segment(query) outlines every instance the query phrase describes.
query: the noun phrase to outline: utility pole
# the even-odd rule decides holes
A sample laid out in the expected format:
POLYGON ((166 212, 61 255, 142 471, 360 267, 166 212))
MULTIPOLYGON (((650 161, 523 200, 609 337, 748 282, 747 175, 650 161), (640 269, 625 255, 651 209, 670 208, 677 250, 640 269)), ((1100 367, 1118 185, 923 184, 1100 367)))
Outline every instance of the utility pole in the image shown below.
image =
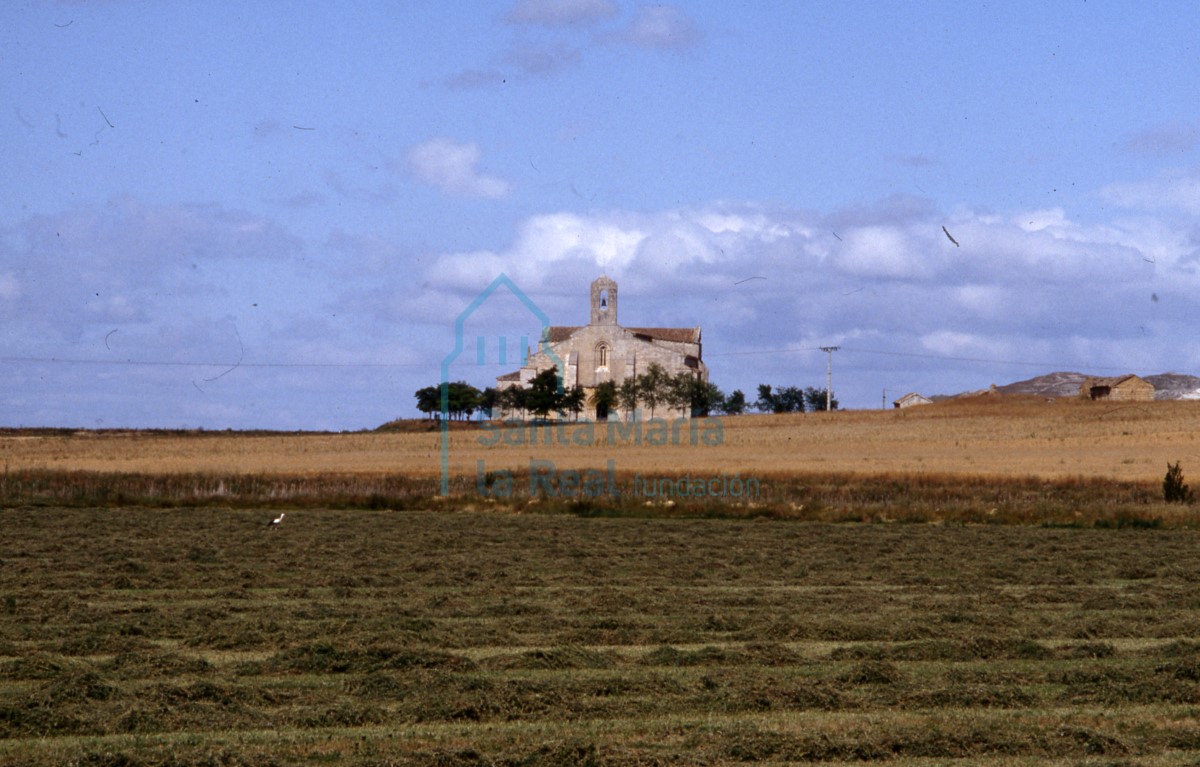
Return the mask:
POLYGON ((839 350, 840 346, 827 346, 819 348, 827 354, 827 388, 826 411, 831 411, 832 393, 832 353, 839 350))

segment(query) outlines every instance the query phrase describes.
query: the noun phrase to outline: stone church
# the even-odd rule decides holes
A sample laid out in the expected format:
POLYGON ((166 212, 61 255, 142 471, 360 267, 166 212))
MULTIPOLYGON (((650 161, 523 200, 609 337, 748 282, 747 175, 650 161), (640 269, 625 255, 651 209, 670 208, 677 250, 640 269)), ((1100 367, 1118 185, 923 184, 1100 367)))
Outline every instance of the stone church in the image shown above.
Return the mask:
MULTIPOLYGON (((582 386, 587 397, 586 417, 597 420, 607 417, 625 417, 620 409, 600 414, 590 402, 595 385, 610 380, 619 385, 627 379, 645 373, 651 363, 658 363, 670 376, 685 371, 704 381, 708 381, 708 370, 702 359, 701 328, 670 328, 624 327, 618 323, 618 285, 605 275, 590 283, 590 322, 584 326, 552 326, 544 330, 553 357, 545 350, 546 343, 531 351, 522 369, 497 377, 497 389, 528 384, 539 373, 558 364, 565 366, 563 388, 582 386)), ((670 409, 664 405, 655 409, 655 417, 674 418, 687 417, 689 412, 670 409)))

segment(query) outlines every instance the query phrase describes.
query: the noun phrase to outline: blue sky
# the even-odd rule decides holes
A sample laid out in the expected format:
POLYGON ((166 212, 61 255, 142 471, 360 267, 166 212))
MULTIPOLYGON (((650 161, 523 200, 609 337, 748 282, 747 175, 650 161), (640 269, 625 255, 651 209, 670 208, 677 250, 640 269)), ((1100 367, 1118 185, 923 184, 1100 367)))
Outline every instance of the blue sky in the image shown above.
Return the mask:
MULTIPOLYGON (((494 3, 7 2, 0 6, 0 124, 6 153, 0 189, 1 426, 359 429, 415 412, 413 391, 438 380, 441 361, 455 347, 454 319, 503 271, 558 325, 586 323, 588 283, 604 273, 620 283, 620 320, 627 325, 702 326, 711 379, 724 389, 823 384, 826 358, 816 347, 836 344, 833 384, 844 406, 870 409, 909 391, 950 394, 1054 371, 1200 373, 1195 333, 1200 208, 1200 9, 1188 2, 705 2, 650 4, 612 0, 517 0, 494 3)), ((517 339, 538 333, 522 303, 503 291, 467 324, 467 339, 508 337, 508 357, 464 355, 453 374, 482 387, 514 367, 517 339)))

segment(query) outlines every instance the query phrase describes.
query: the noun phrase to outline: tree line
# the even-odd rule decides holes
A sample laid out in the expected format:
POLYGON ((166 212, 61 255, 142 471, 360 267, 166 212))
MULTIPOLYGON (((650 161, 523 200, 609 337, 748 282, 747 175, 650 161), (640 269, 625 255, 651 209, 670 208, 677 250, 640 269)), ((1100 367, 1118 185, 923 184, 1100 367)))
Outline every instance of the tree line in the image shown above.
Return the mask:
POLYGON ((839 407, 836 397, 829 397, 826 389, 814 387, 802 388, 791 386, 785 386, 774 389, 770 384, 759 384, 758 389, 758 398, 754 404, 757 411, 765 413, 816 412, 828 409, 835 410, 839 407), (827 398, 830 404, 827 409, 827 398))
MULTIPOLYGON (((689 412, 694 418, 718 414, 737 415, 753 409, 766 414, 826 410, 826 393, 824 389, 786 386, 775 389, 766 383, 758 386, 758 400, 749 403, 741 389, 727 395, 715 384, 701 380, 687 370, 671 375, 659 363, 651 363, 643 374, 627 378, 620 384, 610 381, 599 383, 589 397, 581 386, 563 387, 556 368, 548 368, 533 378, 528 386, 479 389, 463 381, 448 382, 445 412, 453 420, 468 420, 477 412, 489 419, 499 410, 522 417, 548 418, 552 412, 575 420, 589 407, 594 409, 599 420, 618 410, 628 414, 642 407, 652 419, 661 408, 689 412)), ((430 418, 439 417, 443 410, 441 384, 416 390, 417 409, 430 418)), ((838 409, 837 399, 833 398, 832 409, 838 409)))

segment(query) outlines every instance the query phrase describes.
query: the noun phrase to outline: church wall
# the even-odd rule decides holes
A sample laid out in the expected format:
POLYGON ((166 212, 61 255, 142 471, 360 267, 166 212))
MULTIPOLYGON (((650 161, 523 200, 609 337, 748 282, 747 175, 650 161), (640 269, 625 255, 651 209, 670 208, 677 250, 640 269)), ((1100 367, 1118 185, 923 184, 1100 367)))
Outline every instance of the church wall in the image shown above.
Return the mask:
MULTIPOLYGON (((596 385, 607 379, 619 384, 628 378, 645 373, 651 364, 657 363, 672 377, 682 371, 699 375, 707 381, 707 369, 701 360, 696 368, 688 367, 684 361, 688 356, 702 360, 701 344, 640 337, 632 331, 617 324, 617 283, 602 277, 592 284, 590 325, 575 328, 568 338, 552 345, 552 350, 557 360, 539 349, 532 349, 526 364, 520 371, 520 385, 527 385, 538 373, 561 361, 565 369, 564 387, 583 386, 589 396, 596 385), (603 343, 607 346, 607 371, 598 369, 597 348, 603 343)), ((655 409, 655 416, 665 418, 687 417, 687 412, 669 410, 665 405, 655 409)), ((626 414, 618 410, 610 416, 623 418, 626 414)))

